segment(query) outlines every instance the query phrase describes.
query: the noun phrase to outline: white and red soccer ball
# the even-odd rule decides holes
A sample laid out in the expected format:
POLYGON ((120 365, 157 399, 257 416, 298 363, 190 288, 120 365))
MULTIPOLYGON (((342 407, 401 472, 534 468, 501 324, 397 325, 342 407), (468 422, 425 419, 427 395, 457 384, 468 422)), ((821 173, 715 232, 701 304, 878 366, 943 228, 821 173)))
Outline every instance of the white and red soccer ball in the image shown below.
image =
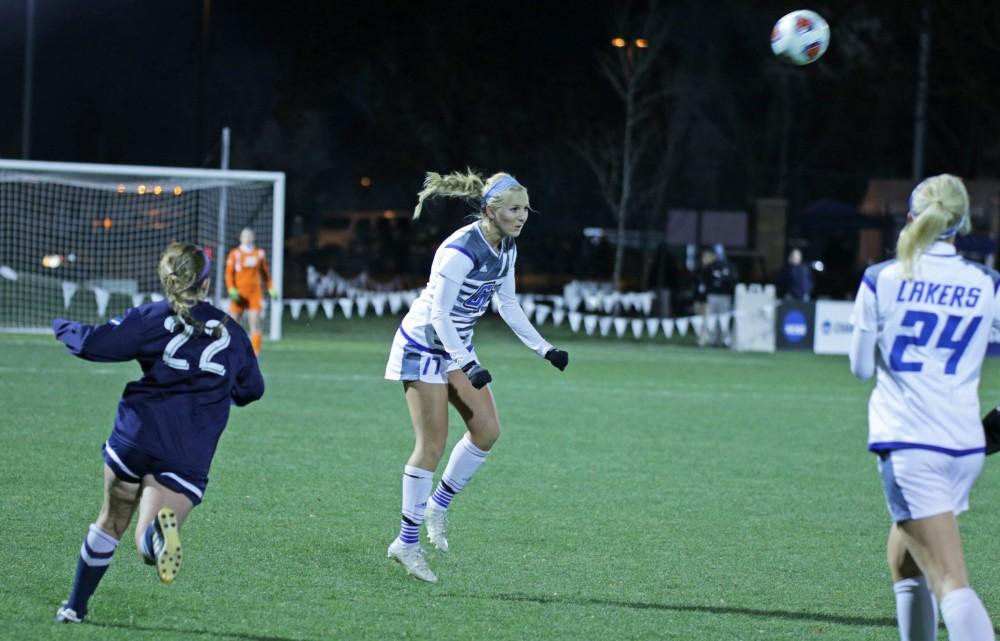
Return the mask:
POLYGON ((796 65, 805 65, 813 62, 821 57, 827 49, 830 41, 830 30, 826 21, 818 14, 809 10, 798 10, 787 14, 776 22, 771 33, 771 47, 774 54, 786 61, 796 65))

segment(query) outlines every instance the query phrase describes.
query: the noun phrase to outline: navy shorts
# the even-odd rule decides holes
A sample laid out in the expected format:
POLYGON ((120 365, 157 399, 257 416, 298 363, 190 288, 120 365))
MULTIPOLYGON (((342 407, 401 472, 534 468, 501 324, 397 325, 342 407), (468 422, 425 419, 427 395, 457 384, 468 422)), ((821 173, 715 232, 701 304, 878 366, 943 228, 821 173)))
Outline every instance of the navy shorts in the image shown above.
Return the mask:
POLYGON ((144 453, 119 440, 113 434, 102 447, 103 459, 118 478, 129 483, 139 483, 144 475, 151 475, 161 484, 171 490, 184 494, 195 506, 200 503, 208 483, 208 477, 195 476, 187 472, 181 472, 172 464, 144 453))

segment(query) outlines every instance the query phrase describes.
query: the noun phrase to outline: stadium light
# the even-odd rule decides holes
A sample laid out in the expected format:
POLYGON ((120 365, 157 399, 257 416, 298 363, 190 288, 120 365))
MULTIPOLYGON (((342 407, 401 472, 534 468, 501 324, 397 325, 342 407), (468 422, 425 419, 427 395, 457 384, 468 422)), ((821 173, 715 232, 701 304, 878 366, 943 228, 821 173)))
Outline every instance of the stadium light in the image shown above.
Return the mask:
POLYGON ((643 38, 639 38, 634 41, 635 46, 638 48, 644 49, 649 47, 648 40, 643 38))
POLYGON ((126 189, 126 187, 124 183, 119 183, 117 189, 117 193, 125 193, 126 189))
POLYGON ((154 194, 158 196, 162 194, 162 186, 158 185, 156 185, 153 190, 154 194))
POLYGON ((146 192, 146 185, 142 184, 139 184, 137 188, 137 193, 143 196, 146 192))
POLYGON ((178 196, 182 195, 183 191, 182 187, 178 186, 175 186, 173 190, 174 196, 178 196))
POLYGON ((370 187, 372 183, 371 178, 367 176, 363 176, 360 180, 360 185, 365 188, 369 188, 370 187))
POLYGON ((611 40, 612 47, 620 48, 624 48, 626 45, 626 40, 621 37, 616 37, 611 40))

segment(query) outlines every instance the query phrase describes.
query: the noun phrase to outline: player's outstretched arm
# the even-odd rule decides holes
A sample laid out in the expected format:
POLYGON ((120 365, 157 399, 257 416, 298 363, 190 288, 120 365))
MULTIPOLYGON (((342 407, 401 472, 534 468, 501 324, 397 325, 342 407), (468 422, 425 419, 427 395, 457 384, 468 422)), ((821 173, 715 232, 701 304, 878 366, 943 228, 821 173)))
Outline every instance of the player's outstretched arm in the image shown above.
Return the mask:
MULTIPOLYGON (((502 282, 496 294, 498 303, 498 310, 501 317, 522 342, 526 346, 540 356, 545 358, 558 367, 560 366, 548 357, 549 352, 555 350, 553 346, 544 339, 530 321, 517 300, 514 281, 514 271, 513 266, 502 282)), ((568 354, 565 361, 560 369, 564 369, 568 359, 568 354)), ((560 361, 563 357, 557 357, 560 361)))
POLYGON ((99 362, 119 362, 131 360, 137 357, 142 338, 142 316, 137 310, 131 310, 122 318, 116 318, 103 325, 96 326, 63 319, 55 319, 51 325, 56 338, 67 346, 70 353, 83 359, 99 362))

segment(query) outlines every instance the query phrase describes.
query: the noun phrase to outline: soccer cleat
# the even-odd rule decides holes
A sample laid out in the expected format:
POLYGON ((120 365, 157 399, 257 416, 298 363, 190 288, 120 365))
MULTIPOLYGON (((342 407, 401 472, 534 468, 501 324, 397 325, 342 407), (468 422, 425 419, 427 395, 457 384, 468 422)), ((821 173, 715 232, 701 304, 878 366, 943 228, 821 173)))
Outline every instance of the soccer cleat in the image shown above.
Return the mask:
POLYGON ((418 543, 410 544, 404 544, 397 538, 390 545, 387 552, 388 557, 400 563, 408 573, 421 580, 431 583, 437 583, 437 578, 427 565, 423 550, 418 543))
POLYGON ((78 616, 75 610, 66 607, 68 602, 69 601, 63 601, 61 605, 57 610, 55 620, 58 623, 82 623, 84 617, 78 616))
POLYGON ((157 571, 160 581, 164 583, 169 583, 173 582, 179 571, 181 564, 181 547, 177 519, 174 511, 168 508, 161 508, 157 514, 154 524, 155 529, 154 544, 157 571))
POLYGON ((437 505, 434 500, 430 500, 425 511, 424 522, 427 528, 428 540, 439 550, 443 552, 447 552, 449 548, 447 537, 448 523, 447 510, 437 505))

